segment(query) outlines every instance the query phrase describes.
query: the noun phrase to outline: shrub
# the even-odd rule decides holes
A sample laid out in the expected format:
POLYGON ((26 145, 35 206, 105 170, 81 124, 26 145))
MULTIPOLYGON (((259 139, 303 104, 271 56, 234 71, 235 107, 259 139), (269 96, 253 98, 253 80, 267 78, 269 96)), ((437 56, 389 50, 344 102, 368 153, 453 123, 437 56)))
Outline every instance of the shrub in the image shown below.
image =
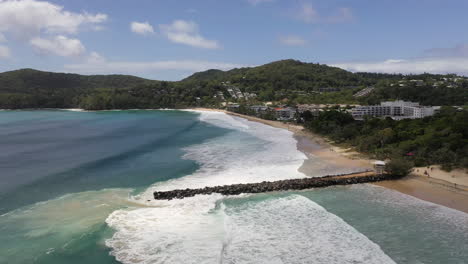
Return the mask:
POLYGON ((395 176, 403 177, 407 175, 411 172, 412 169, 414 164, 410 161, 404 159, 398 158, 396 159, 392 159, 386 166, 386 171, 390 174, 394 175, 395 176))

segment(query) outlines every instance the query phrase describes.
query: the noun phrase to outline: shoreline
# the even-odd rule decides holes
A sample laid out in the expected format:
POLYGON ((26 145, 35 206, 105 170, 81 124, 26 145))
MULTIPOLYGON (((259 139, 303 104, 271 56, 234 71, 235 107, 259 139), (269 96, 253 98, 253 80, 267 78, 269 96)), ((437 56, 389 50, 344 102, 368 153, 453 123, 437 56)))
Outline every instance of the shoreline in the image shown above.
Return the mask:
MULTIPOLYGON (((308 158, 298 170, 308 176, 311 176, 307 167, 312 165, 310 157, 315 156, 319 157, 331 164, 339 167, 362 168, 372 168, 372 160, 357 152, 332 145, 331 143, 321 136, 305 130, 302 126, 248 116, 219 109, 194 108, 190 110, 203 111, 220 112, 278 128, 285 129, 294 133, 294 136, 297 141, 297 149, 305 154, 308 158)), ((458 185, 443 179, 447 179, 444 174, 440 172, 439 168, 433 168, 438 172, 438 177, 434 176, 430 178, 421 176, 423 171, 422 168, 415 168, 415 173, 402 179, 372 183, 374 185, 389 189, 426 201, 451 208, 463 212, 468 213, 468 187, 463 185, 458 185), (417 169, 421 173, 416 173, 417 169)), ((462 174, 466 175, 466 172, 461 172, 462 174)))
MULTIPOLYGON (((441 171, 439 166, 431 166, 426 167, 415 168, 411 175, 399 180, 385 181, 371 184, 389 189, 421 199, 430 202, 468 213, 468 170, 458 170, 450 172, 441 171), (423 174, 427 169, 428 175, 423 174)), ((298 170, 308 176, 315 176, 307 172, 312 170, 307 167, 315 165, 311 158, 315 156, 332 165, 342 168, 348 168, 356 171, 372 168, 372 160, 357 152, 334 145, 324 137, 305 130, 302 126, 294 124, 290 124, 278 121, 266 120, 256 117, 244 115, 221 109, 199 108, 192 108, 188 109, 127 109, 130 110, 180 110, 199 111, 220 112, 278 128, 285 129, 292 132, 297 142, 297 149, 305 154, 307 158, 298 170)), ((66 111, 89 112, 82 109, 26 109, 29 110, 59 110, 66 111)), ((10 109, 1 109, 0 111, 10 111, 10 109)), ((103 111, 115 111, 113 110, 100 110, 103 111)))

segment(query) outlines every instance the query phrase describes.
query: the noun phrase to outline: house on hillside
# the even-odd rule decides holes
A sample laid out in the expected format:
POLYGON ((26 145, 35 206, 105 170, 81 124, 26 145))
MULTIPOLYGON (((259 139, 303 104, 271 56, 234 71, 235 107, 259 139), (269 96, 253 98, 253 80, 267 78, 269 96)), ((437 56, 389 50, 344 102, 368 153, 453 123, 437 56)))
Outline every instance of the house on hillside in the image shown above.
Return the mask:
POLYGON ((295 118, 296 110, 295 108, 289 107, 282 108, 280 107, 281 108, 276 108, 274 109, 277 120, 283 121, 292 120, 295 118))

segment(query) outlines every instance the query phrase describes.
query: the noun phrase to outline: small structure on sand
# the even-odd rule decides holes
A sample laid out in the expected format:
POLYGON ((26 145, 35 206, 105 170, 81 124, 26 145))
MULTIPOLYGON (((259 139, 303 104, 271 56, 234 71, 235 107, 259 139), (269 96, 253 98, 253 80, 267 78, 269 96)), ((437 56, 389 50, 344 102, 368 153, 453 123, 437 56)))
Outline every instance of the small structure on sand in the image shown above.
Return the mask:
POLYGON ((383 174, 385 171, 386 163, 383 161, 377 161, 373 162, 373 164, 374 170, 376 174, 383 174))

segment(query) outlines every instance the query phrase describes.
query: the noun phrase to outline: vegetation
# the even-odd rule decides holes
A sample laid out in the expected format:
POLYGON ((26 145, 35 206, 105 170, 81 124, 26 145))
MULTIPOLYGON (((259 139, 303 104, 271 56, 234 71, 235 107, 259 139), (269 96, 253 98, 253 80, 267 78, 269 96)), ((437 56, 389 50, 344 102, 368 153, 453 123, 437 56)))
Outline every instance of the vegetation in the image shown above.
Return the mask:
POLYGON ((377 104, 382 101, 387 100, 392 100, 401 99, 409 101, 419 102, 423 105, 465 105, 468 101, 468 82, 461 82, 459 86, 455 87, 447 87, 447 85, 442 85, 435 88, 431 82, 429 82, 421 86, 417 86, 414 84, 409 84, 406 86, 390 86, 388 82, 385 82, 378 85, 374 92, 370 94, 370 96, 362 98, 360 101, 361 104, 377 104))
POLYGON ((413 162, 400 158, 395 158, 390 161, 386 166, 386 171, 392 175, 397 176, 403 177, 408 175, 411 171, 413 167, 413 162))
POLYGON ((433 85, 444 78, 454 78, 454 75, 433 75, 427 74, 410 76, 368 73, 352 73, 335 67, 292 60, 283 60, 256 67, 235 69, 228 71, 213 70, 197 73, 181 81, 175 82, 154 81, 127 75, 97 75, 87 76, 72 74, 43 72, 29 69, 0 73, 0 108, 16 109, 27 108, 82 108, 94 110, 117 108, 125 109, 134 108, 177 108, 197 106, 212 107, 220 107, 222 100, 217 95, 221 94, 230 101, 244 103, 245 99, 235 99, 226 91, 230 87, 236 87, 245 93, 254 93, 257 97, 249 99, 249 103, 273 101, 291 105, 309 103, 344 104, 373 104, 390 99, 401 99, 417 101, 429 105, 466 105, 468 101, 468 81, 464 79, 455 85, 442 84, 435 86, 433 85), (358 90, 374 85, 375 89, 370 95, 358 98, 353 96, 358 90), (408 81, 410 79, 419 79, 424 81, 423 87, 408 81), (395 85, 405 80, 405 86, 395 85))
POLYGON ((468 168, 468 111, 457 111, 451 107, 443 107, 440 113, 434 116, 421 119, 408 119, 396 121, 389 118, 385 119, 374 118, 356 122, 348 113, 335 110, 323 112, 317 117, 307 114, 303 115, 305 122, 305 127, 317 133, 325 135, 338 143, 343 143, 353 146, 359 151, 370 154, 379 159, 389 158, 411 162, 418 166, 425 166, 433 164, 441 164, 447 171, 453 167, 463 167, 468 168))

